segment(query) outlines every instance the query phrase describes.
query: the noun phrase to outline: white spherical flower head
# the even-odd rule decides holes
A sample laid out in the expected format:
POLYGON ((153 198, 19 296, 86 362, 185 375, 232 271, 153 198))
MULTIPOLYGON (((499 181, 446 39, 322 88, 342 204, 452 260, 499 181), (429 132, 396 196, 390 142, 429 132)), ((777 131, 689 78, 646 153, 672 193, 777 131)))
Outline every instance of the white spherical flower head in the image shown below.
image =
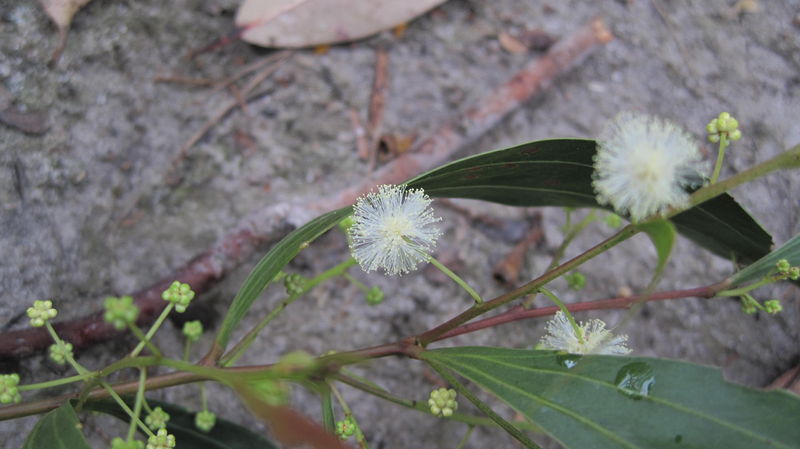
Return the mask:
POLYGON ((582 342, 575 330, 564 313, 559 310, 546 326, 547 334, 541 340, 541 345, 547 349, 561 350, 573 354, 595 354, 618 355, 628 354, 631 350, 625 346, 627 335, 614 336, 609 330, 605 329, 605 324, 602 320, 594 319, 587 323, 580 323, 578 327, 582 330, 582 342))
POLYGON ((433 249, 441 233, 435 225, 441 218, 434 217, 430 198, 420 189, 406 190, 405 186, 381 185, 377 193, 371 192, 359 198, 354 207, 353 224, 349 229, 351 249, 353 256, 363 269, 368 272, 382 267, 388 275, 403 274, 415 269, 420 262, 427 261, 429 251, 433 249))
POLYGON ((595 170, 593 185, 597 194, 598 203, 611 205, 617 213, 629 215, 634 223, 656 214, 663 214, 671 208, 686 207, 689 195, 684 187, 701 185, 707 173, 695 140, 679 127, 671 123, 652 116, 629 113, 623 113, 610 123, 600 135, 594 165, 595 170))

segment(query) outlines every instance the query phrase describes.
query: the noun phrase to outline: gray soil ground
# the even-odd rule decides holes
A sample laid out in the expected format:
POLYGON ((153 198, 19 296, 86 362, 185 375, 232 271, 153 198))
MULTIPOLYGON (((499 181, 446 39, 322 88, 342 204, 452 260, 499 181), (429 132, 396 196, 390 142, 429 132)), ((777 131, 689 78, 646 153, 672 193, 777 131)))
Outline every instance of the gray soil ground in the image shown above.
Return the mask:
MULTIPOLYGON (((192 78, 224 78, 268 52, 238 42, 188 63, 183 55, 231 30, 236 0, 92 2, 76 16, 63 56, 55 68, 47 64, 58 34, 36 2, 0 1, 0 87, 18 109, 47 111, 49 131, 37 137, 0 124, 0 327, 19 328, 24 320, 14 321, 34 299, 54 298, 64 318, 100 309, 103 296, 127 294, 149 285, 213 244, 250 211, 291 199, 313 198, 355 183, 367 173, 367 164, 357 157, 349 109, 366 114, 377 47, 387 48, 391 63, 384 130, 401 135, 423 135, 507 78, 537 54, 512 54, 502 50, 497 34, 537 28, 562 37, 594 16, 603 15, 617 38, 558 80, 546 92, 514 112, 461 156, 547 137, 596 135, 608 119, 623 110, 645 111, 670 118, 702 139, 706 122, 722 110, 732 111, 742 124, 744 138, 733 146, 723 173, 737 172, 800 142, 800 1, 761 0, 757 11, 736 13, 733 1, 678 0, 583 1, 452 1, 410 24, 402 38, 387 33, 321 54, 299 51, 261 86, 267 93, 221 120, 179 166, 180 184, 163 182, 178 149, 231 94, 206 88, 153 82, 154 76, 178 73, 192 78), (254 146, 242 145, 240 135, 251 135, 254 146)), ((612 312, 589 314, 623 326, 635 354, 683 359, 719 366, 729 380, 761 387, 800 361, 800 299, 797 289, 784 285, 758 293, 760 298, 782 297, 786 310, 778 316, 745 316, 734 301, 685 300, 647 305, 635 316, 612 312)), ((356 287, 336 282, 315 291, 275 321, 242 363, 268 363, 289 350, 303 349, 313 353, 378 344, 425 329, 459 312, 468 304, 455 287, 426 271, 399 279, 357 274, 362 281, 384 287, 388 300, 378 308, 366 308, 356 287)), ((459 205, 512 223, 505 235, 474 223, 462 213, 439 206, 445 232, 437 252, 490 298, 503 291, 490 277, 491 268, 519 238, 527 211, 464 201, 459 205)), ((441 422, 346 390, 373 448, 450 448, 467 429, 462 424, 441 422)), ((644 237, 638 237, 586 266, 588 287, 580 296, 555 283, 568 302, 608 297, 626 287, 639 292, 647 283, 656 255, 644 237)), ((800 177, 796 172, 775 174, 733 193, 781 243, 800 231, 800 177)), ((730 275, 730 263, 680 240, 660 288, 703 286, 730 275)), ((435 384, 419 362, 377 360, 359 371, 401 396, 423 399, 435 384)), ((543 333, 543 321, 528 321, 470 335, 453 343, 533 347, 543 333)), ((521 278, 530 279, 543 270, 561 239, 562 210, 544 209, 545 243, 526 257, 521 278)), ((340 235, 330 235, 302 254, 290 270, 308 275, 320 272, 342 256, 346 244, 340 235)), ((210 293, 199 299, 212 330, 257 257, 250 259, 210 293)), ((212 386, 211 407, 221 416, 262 430, 230 392, 212 386)), ((54 377, 63 371, 40 356, 1 368, 20 372, 25 382, 54 377)), ((122 338, 80 353, 80 362, 97 368, 125 351, 131 340, 122 338)), ((5 448, 18 448, 36 419, 0 423, 0 440, 5 448)), ((466 447, 514 447, 512 441, 497 430, 478 429, 466 447)), ((99 449, 122 431, 90 418, 85 431, 99 449)), ((196 388, 183 386, 155 396, 196 407, 196 388)), ((611 231, 599 223, 571 247, 570 255, 589 246, 611 231)), ((264 315, 281 297, 271 289, 255 307, 247 324, 264 315)), ((157 343, 178 353, 181 339, 169 324, 157 343)), ((317 418, 318 407, 311 397, 299 391, 297 408, 317 418)))

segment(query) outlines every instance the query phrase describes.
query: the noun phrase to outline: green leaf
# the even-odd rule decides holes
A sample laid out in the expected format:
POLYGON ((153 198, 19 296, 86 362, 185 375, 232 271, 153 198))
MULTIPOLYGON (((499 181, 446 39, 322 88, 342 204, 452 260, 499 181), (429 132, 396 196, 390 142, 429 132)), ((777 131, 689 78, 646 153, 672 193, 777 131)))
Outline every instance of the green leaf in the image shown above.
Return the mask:
POLYGON ((727 383, 716 369, 677 361, 639 357, 562 355, 556 352, 482 347, 461 347, 426 351, 421 357, 442 365, 499 397, 568 448, 619 449, 658 449, 677 448, 705 449, 800 448, 800 432, 797 419, 800 414, 800 399, 783 391, 761 391, 727 383))
POLYGON ((648 290, 654 288, 661 276, 674 246, 676 234, 675 226, 670 221, 664 220, 659 220, 637 226, 637 228, 646 233, 651 240, 657 252, 658 258, 658 263, 648 290))
POLYGON ((91 449, 80 429, 81 425, 75 411, 69 402, 66 402, 59 407, 45 414, 36 424, 28 436, 22 449, 91 449))
POLYGON ((787 259, 792 266, 800 266, 800 233, 779 248, 750 265, 735 274, 732 278, 732 284, 735 286, 761 279, 775 269, 776 263, 781 259, 787 259))
POLYGON ((277 243, 259 262, 249 275, 230 306, 216 339, 217 345, 221 348, 225 348, 233 331, 263 290, 286 264, 297 255, 304 246, 317 238, 335 225, 345 217, 351 213, 351 207, 346 207, 320 216, 294 231, 277 243))
MULTIPOLYGON (((274 444, 262 436, 236 424, 218 417, 214 427, 207 433, 196 428, 194 424, 195 413, 175 404, 160 401, 148 400, 148 404, 153 408, 160 407, 171 416, 166 427, 168 431, 176 437, 176 449, 278 449, 274 444)), ((84 409, 100 412, 113 416, 125 422, 129 422, 129 416, 114 401, 106 400, 84 403, 84 409)))
MULTIPOLYGON (((592 185, 593 160, 596 150, 596 141, 586 139, 552 139, 527 143, 519 146, 484 153, 459 160, 430 171, 409 181, 409 188, 423 188, 430 197, 455 197, 476 199, 517 206, 603 207, 596 201, 592 185)), ((712 252, 727 258, 734 256, 741 262, 753 261, 770 252, 772 238, 729 194, 724 194, 671 218, 679 232, 712 252)))

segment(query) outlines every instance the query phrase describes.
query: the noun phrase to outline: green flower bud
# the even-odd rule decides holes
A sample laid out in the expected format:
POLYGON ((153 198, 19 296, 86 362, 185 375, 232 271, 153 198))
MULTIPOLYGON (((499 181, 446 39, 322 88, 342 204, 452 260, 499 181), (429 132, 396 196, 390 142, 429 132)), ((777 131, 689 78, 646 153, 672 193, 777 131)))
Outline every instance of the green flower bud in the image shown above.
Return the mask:
POLYGON ((767 312, 774 315, 778 313, 783 310, 780 301, 776 299, 772 299, 774 300, 769 300, 764 302, 764 307, 767 312))
POLYGON ((115 437, 112 441, 111 449, 144 449, 145 447, 144 442, 136 440, 132 440, 126 441, 119 437, 115 437))
POLYGON ((176 443, 175 437, 171 434, 169 434, 165 428, 160 428, 156 435, 149 437, 148 442, 146 449, 171 449, 175 447, 176 443))
POLYGON ((366 296, 366 301, 368 305, 373 306, 377 305, 383 302, 384 294, 382 290, 378 287, 372 287, 368 292, 366 296))
POLYGON ((776 264, 776 268, 779 273, 786 273, 790 270, 791 266, 791 265, 787 259, 780 259, 776 264))
POLYGON ((456 400, 457 394, 454 389, 439 388, 432 391, 428 401, 431 413, 435 415, 447 417, 452 416, 453 412, 458 409, 458 404, 456 400))
POLYGON ((201 336, 203 332, 203 327, 202 323, 198 319, 193 321, 188 321, 184 323, 182 331, 188 341, 192 342, 196 342, 201 336))
POLYGON ((284 279, 284 284, 286 291, 289 296, 296 296, 302 294, 305 288, 307 281, 308 280, 301 275, 297 274, 288 274, 284 279))
POLYGON ((622 218, 618 215, 613 213, 606 216, 605 221, 606 225, 613 229, 618 228, 620 227, 622 223, 622 218))
POLYGON ((21 401, 21 396, 17 389, 20 379, 19 375, 15 373, 11 374, 0 374, 0 404, 17 403, 21 401))
POLYGON ((57 316, 57 310, 51 306, 54 304, 49 300, 35 300, 33 306, 27 309, 27 314, 30 319, 31 326, 36 327, 44 326, 45 322, 57 316))
POLYGON ((216 420, 216 416, 214 413, 207 410, 199 412, 195 415, 195 426, 200 430, 204 432, 208 432, 212 430, 215 425, 216 420))
POLYGON ((68 358, 72 357, 73 353, 72 351, 73 347, 72 343, 64 342, 63 346, 56 343, 50 345, 49 350, 49 356, 51 360, 60 365, 64 365, 68 358))
POLYGON ((577 271, 567 275, 565 278, 570 288, 576 290, 580 290, 584 288, 586 283, 586 277, 581 273, 577 271))
POLYGON ((104 307, 105 311, 104 316, 105 321, 109 322, 118 330, 126 329, 127 325, 135 323, 139 313, 138 307, 134 304, 132 296, 124 296, 119 298, 115 297, 108 297, 104 302, 104 307))
POLYGON ((354 435, 356 429, 356 425, 352 417, 348 416, 344 420, 336 422, 335 434, 341 438, 341 439, 345 440, 354 435))
POLYGON ((788 276, 791 280, 796 281, 800 278, 800 267, 795 266, 797 267, 792 267, 789 269, 788 276))
POLYGON ((710 141, 716 143, 720 141, 720 136, 724 134, 731 141, 739 140, 742 136, 741 132, 738 128, 739 124, 738 121, 727 112, 721 112, 717 118, 713 119, 707 124, 706 129, 710 141))
POLYGON ((183 313, 189 305, 192 300, 195 296, 195 293, 188 284, 180 282, 176 280, 169 287, 169 288, 162 293, 162 298, 166 301, 173 303, 176 312, 183 313))
POLYGON ((170 415, 164 411, 161 407, 157 407, 145 417, 145 423, 150 429, 154 431, 160 429, 165 428, 167 423, 170 419, 170 415))
POLYGON ((729 133, 729 139, 732 141, 737 141, 741 139, 742 135, 740 130, 738 129, 736 129, 729 133))

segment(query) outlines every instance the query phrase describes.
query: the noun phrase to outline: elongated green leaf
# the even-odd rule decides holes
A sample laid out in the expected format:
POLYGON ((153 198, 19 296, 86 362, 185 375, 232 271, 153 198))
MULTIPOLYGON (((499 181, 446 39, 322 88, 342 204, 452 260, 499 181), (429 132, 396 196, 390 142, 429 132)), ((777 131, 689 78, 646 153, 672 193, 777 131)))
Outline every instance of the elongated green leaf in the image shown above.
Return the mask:
MULTIPOLYGON (((477 199, 518 206, 548 206, 599 207, 591 184, 596 141, 584 139, 552 139, 532 142, 518 146, 489 152, 462 159, 433 170, 413 179, 408 183, 410 187, 422 188, 432 197, 453 197, 477 199)), ((727 258, 734 256, 740 262, 754 261, 768 253, 772 244, 772 238, 730 195, 724 194, 671 218, 679 232, 709 250, 727 258)))
POLYGON ((299 253, 303 246, 314 240, 351 213, 351 207, 346 207, 320 216, 294 231, 277 243, 259 262, 249 275, 234 299, 227 313, 216 339, 217 345, 221 348, 225 348, 234 329, 264 289, 287 263, 299 253))
MULTIPOLYGON (((278 449, 275 445, 262 436, 236 424, 218 417, 214 427, 208 432, 201 431, 195 427, 194 420, 195 414, 177 405, 160 401, 148 400, 148 404, 152 407, 160 407, 170 415, 167 427, 168 432, 176 436, 176 449, 278 449)), ((113 401, 102 400, 89 402, 84 405, 85 409, 104 413, 129 423, 129 416, 113 401)))
POLYGON ((657 449, 674 448, 709 449, 800 448, 800 429, 797 419, 800 414, 800 399, 783 391, 764 392, 727 383, 716 369, 677 361, 637 357, 560 355, 555 352, 482 347, 460 347, 423 352, 423 358, 433 360, 494 394, 527 417, 568 448, 619 449, 657 449))
POLYGON ((649 290, 655 287, 662 274, 670 255, 675 242, 676 234, 675 226, 670 221, 664 220, 660 220, 637 226, 641 230, 648 234, 657 252, 658 262, 652 280, 647 290, 649 290))
POLYGON ((70 403, 66 402, 59 407, 47 413, 39 420, 30 433, 24 444, 23 449, 91 449, 84 437, 80 429, 80 423, 74 409, 70 403))
POLYGON ((760 279, 767 275, 774 270, 777 262, 781 259, 787 259, 793 267, 800 265, 800 233, 779 248, 745 268, 735 274, 732 279, 733 285, 740 285, 760 279))

